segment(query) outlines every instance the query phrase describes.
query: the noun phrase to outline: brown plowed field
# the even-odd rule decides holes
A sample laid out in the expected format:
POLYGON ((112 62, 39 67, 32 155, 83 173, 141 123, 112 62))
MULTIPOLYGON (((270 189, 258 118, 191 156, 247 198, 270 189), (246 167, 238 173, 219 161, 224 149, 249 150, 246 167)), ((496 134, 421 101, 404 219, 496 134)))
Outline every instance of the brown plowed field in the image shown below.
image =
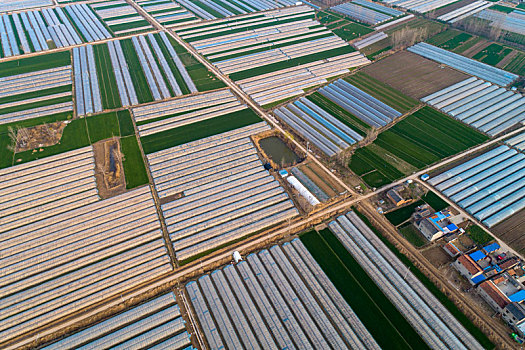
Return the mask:
POLYGON ((491 231, 512 247, 521 254, 525 254, 525 209, 513 215, 509 218, 491 228, 491 231))
POLYGON ((415 54, 406 51, 402 51, 377 62, 364 68, 363 71, 373 77, 385 83, 411 97, 418 99, 433 93, 458 82, 467 79, 469 76, 465 74, 444 66, 415 54))
POLYGON ((447 13, 451 12, 460 8, 468 5, 475 2, 477 0, 463 0, 454 3, 448 6, 442 7, 430 12, 428 17, 435 18, 436 18, 447 13))

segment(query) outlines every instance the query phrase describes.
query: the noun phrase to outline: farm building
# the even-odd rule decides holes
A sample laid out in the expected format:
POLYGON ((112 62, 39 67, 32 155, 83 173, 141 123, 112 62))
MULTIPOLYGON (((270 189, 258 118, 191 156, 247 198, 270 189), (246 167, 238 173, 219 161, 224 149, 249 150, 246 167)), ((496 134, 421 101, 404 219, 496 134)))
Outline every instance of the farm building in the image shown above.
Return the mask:
POLYGON ((496 285, 493 281, 484 281, 479 285, 478 289, 479 293, 486 302, 496 311, 501 313, 506 306, 510 303, 510 301, 507 296, 503 293, 501 291, 496 285))
POLYGON ((447 254, 454 258, 460 254, 461 254, 461 251, 455 246, 453 242, 449 242, 443 246, 443 248, 447 254))
POLYGON ((516 302, 512 302, 504 307, 502 314, 502 318, 521 336, 525 336, 525 306, 521 303, 516 302))
POLYGON ((479 265, 468 255, 462 255, 455 261, 454 266, 458 271, 461 275, 468 279, 473 284, 473 279, 481 275, 483 271, 479 265))
POLYGON ((397 206, 400 206, 404 204, 408 203, 412 200, 410 199, 406 199, 401 195, 399 191, 401 189, 396 187, 391 189, 386 192, 386 196, 397 206))
POLYGON ((446 211, 440 211, 430 216, 416 222, 416 226, 423 235, 428 241, 433 241, 447 234, 456 232, 458 228, 455 224, 450 221, 451 216, 450 212, 446 211))

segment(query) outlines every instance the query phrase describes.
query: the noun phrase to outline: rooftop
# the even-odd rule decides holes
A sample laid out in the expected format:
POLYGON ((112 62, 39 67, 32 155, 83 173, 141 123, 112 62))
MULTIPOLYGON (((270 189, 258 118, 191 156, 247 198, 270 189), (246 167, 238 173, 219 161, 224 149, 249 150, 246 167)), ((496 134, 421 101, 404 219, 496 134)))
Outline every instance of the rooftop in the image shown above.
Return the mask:
POLYGON ((483 271, 482 270, 477 263, 476 265, 474 260, 467 255, 461 255, 457 260, 457 262, 464 266, 467 270, 469 272, 473 275, 483 271))
POLYGON ((482 288, 485 292, 499 307, 503 308, 507 305, 509 304, 510 300, 496 287, 492 281, 485 281, 480 284, 480 288, 482 288))

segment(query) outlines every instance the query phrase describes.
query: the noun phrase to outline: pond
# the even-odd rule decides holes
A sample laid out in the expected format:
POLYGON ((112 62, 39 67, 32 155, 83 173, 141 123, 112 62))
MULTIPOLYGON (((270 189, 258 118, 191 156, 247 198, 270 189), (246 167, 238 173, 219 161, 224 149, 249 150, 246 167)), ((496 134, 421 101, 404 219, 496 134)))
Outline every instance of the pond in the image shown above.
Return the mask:
POLYGON ((260 140, 259 143, 264 152, 274 163, 283 167, 287 167, 296 164, 302 160, 295 152, 290 149, 282 139, 276 136, 272 136, 260 140))

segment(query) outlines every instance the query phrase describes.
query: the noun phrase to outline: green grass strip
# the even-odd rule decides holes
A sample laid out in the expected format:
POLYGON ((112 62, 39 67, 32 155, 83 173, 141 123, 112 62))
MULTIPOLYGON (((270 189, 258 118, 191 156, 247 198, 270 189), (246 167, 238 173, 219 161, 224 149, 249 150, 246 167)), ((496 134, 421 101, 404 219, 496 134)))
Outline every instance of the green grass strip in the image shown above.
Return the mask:
POLYGON ((141 138, 141 142, 145 153, 147 154, 193 141, 253 124, 262 121, 252 110, 247 108, 239 111, 176 128, 168 130, 141 138))
POLYGON ((135 134, 135 131, 131 115, 129 111, 130 110, 122 110, 117 112, 118 122, 120 131, 120 135, 123 137, 133 135, 135 134))
POLYGON ((108 113, 100 114, 88 117, 86 119, 88 129, 88 133, 90 138, 91 143, 95 143, 102 140, 114 137, 115 136, 120 136, 119 122, 117 116, 117 112, 110 112, 108 113))
POLYGON ((144 160, 136 138, 133 134, 133 136, 124 137, 120 139, 121 146, 124 157, 123 160, 123 165, 126 181, 126 188, 131 189, 148 183, 149 181, 146 170, 144 160))
POLYGON ((71 63, 70 51, 64 51, 48 54, 47 54, 0 63, 0 77, 4 77, 48 69, 70 65, 71 63))
POLYGON ((96 67, 99 85, 99 89, 102 93, 101 94, 102 104, 104 109, 113 109, 121 107, 121 103, 117 84, 115 74, 112 68, 112 65, 107 44, 94 45, 94 51, 96 67))
POLYGON ((137 96, 139 103, 144 103, 151 102, 154 100, 141 65, 133 44, 131 39, 126 39, 121 41, 122 48, 124 53, 131 77, 137 96))

